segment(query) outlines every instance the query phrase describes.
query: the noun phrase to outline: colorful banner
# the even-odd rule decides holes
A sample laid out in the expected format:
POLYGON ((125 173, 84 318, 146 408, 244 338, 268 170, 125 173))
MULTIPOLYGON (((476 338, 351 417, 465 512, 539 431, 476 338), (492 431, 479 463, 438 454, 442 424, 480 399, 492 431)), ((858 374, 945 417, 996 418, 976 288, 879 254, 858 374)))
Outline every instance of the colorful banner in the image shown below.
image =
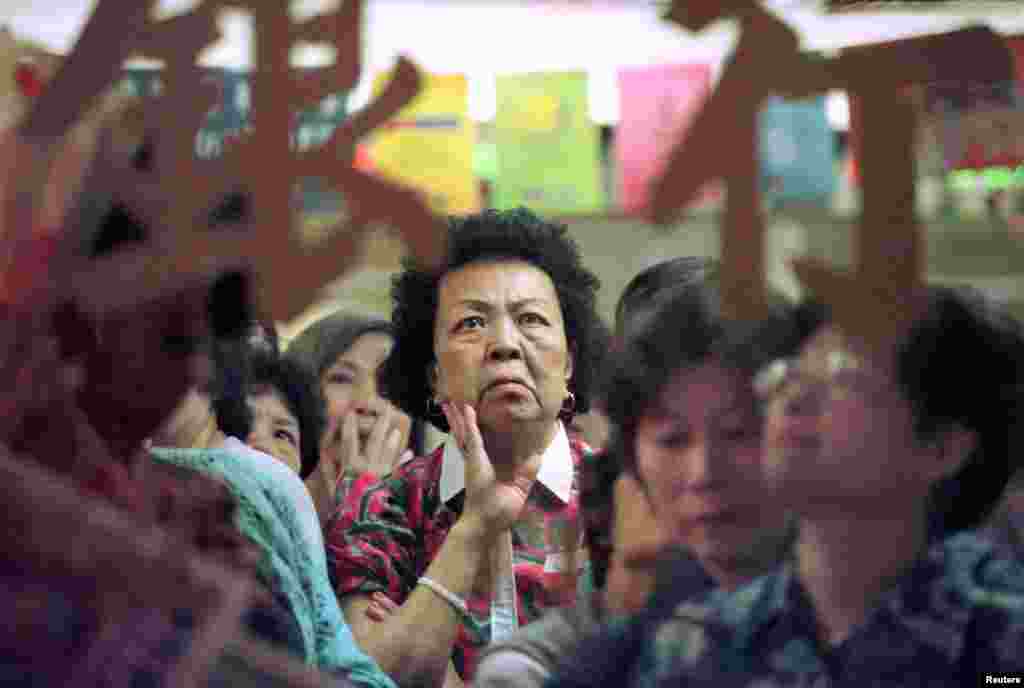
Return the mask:
MULTIPOLYGON (((243 133, 250 126, 251 112, 250 80, 247 74, 231 70, 209 68, 204 76, 222 88, 220 101, 208 115, 196 138, 196 154, 201 158, 214 158, 222 153, 227 142, 243 133)), ((336 94, 324 99, 317 108, 301 111, 296 116, 293 143, 297 150, 308 150, 326 142, 335 129, 346 117, 347 97, 343 94, 336 94)), ((340 211, 340 200, 336 194, 327 190, 322 180, 304 180, 300 193, 302 210, 307 213, 335 213, 340 211)), ((127 95, 137 97, 151 97, 159 95, 162 85, 159 69, 127 68, 121 87, 127 95)))
POLYGON ((498 76, 496 82, 497 111, 494 132, 497 167, 492 196, 493 207, 503 209, 524 206, 541 213, 554 214, 590 213, 602 210, 605 205, 599 128, 589 119, 587 74, 582 72, 566 73, 538 73, 498 76))
POLYGON ((1024 162, 1024 38, 1013 38, 1005 40, 1014 57, 1016 79, 1010 82, 959 84, 934 84, 927 86, 925 96, 926 116, 939 138, 947 170, 979 170, 991 167, 1017 166, 1024 162))
MULTIPOLYGON (((202 158, 215 157, 222 152, 225 140, 241 134, 250 125, 251 89, 248 75, 236 71, 212 68, 205 70, 206 78, 218 84, 222 90, 221 100, 208 115, 197 136, 196 152, 202 158)), ((336 94, 324 99, 317 108, 303 111, 296 115, 293 143, 298 150, 307 150, 322 144, 330 137, 337 125, 345 119, 347 98, 344 94, 336 94)), ((126 94, 138 97, 150 97, 159 95, 162 85, 159 69, 130 68, 125 70, 125 79, 122 86, 126 94)))
POLYGON ((826 115, 825 96, 795 102, 775 97, 767 100, 760 114, 760 145, 762 188, 767 199, 777 202, 794 201, 828 202, 836 188, 837 151, 835 138, 826 115))
MULTIPOLYGON (((616 130, 615 149, 618 172, 619 203, 626 213, 638 213, 646 207, 651 185, 661 173, 673 148, 683 137, 711 92, 711 66, 702 64, 655 66, 623 69, 619 71, 620 121, 616 130)), ((692 207, 702 205, 721 196, 721 183, 713 182, 705 186, 692 207)))
MULTIPOLYGON (((419 96, 373 136, 369 152, 376 170, 385 176, 417 189, 428 195, 432 208, 442 214, 467 214, 479 209, 479 188, 473 171, 475 130, 468 114, 468 86, 466 76, 459 74, 430 74, 424 76, 423 89, 419 96)), ((378 94, 391 75, 382 73, 375 79, 374 92, 378 94)))

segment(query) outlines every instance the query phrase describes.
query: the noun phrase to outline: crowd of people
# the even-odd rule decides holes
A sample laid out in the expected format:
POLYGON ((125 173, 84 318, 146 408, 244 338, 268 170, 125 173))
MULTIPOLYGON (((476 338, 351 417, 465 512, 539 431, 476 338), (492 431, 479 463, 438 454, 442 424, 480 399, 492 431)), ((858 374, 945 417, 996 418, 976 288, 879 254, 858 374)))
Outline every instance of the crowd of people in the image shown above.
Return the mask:
MULTIPOLYGON (((761 323, 733 323, 721 314, 718 264, 702 258, 671 258, 636 275, 619 300, 614 327, 605 326, 596 309, 599 284, 564 227, 521 209, 451 219, 443 268, 425 271, 411 260, 393 281, 391 318, 334 313, 282 344, 272 326, 255 320, 184 347, 157 347, 164 359, 146 356, 145 368, 205 357, 210 374, 193 380, 158 423, 149 411, 147 438, 119 475, 164 526, 187 532, 194 547, 231 564, 260 590, 243 618, 248 633, 347 685, 399 686, 758 685, 970 685, 979 676, 1018 676, 1024 669, 1024 569, 1020 562, 1020 414, 1024 413, 1024 335, 1018 323, 971 289, 929 288, 927 310, 892 355, 884 356, 832 322, 827 305, 773 295, 770 315, 761 323), (606 442, 584 437, 573 418, 587 413, 603 415, 612 430, 606 442), (425 446, 428 422, 446 435, 438 447, 425 446)), ((72 658, 89 626, 89 609, 65 609, 52 594, 41 609, 65 616, 26 651, 18 637, 4 643, 4 677, 34 686, 77 675, 45 666, 46 652, 60 647, 72 658)), ((104 649, 106 660, 158 685, 158 670, 190 636, 190 622, 178 620, 150 630, 155 644, 138 667, 131 653, 104 649)), ((8 419, 7 447, 35 457, 61 443, 40 430, 54 427, 54 409, 31 403, 8 419)), ((98 481, 75 463, 51 458, 48 465, 117 504, 117 480, 98 481)), ((144 335, 98 344, 105 355, 152 352, 144 335)), ((139 388, 115 375, 103 398, 114 401, 139 388)), ((153 310, 151 322, 185 322, 170 317, 181 302, 153 310)), ((5 595, 16 602, 19 578, 8 570, 5 595)))
MULTIPOLYGON (((58 270, 69 243, 89 261, 153 237, 155 230, 90 176, 125 171, 92 166, 61 231, 35 236, 8 252, 24 262, 4 265, 0 346, 0 490, 23 499, 0 515, 8 537, 0 574, 0 686, 177 686, 177 670, 225 631, 232 636, 204 659, 204 685, 293 686, 273 661, 316 670, 299 685, 456 688, 701 685, 778 687, 983 685, 1024 679, 1024 348, 1023 326, 975 289, 932 286, 925 290, 922 313, 892 350, 873 346, 810 295, 798 303, 773 292, 763 321, 738 323, 724 314, 721 265, 700 256, 668 258, 635 276, 621 295, 610 326, 597 312, 600 285, 565 226, 521 208, 449 218, 439 267, 408 258, 393 279, 390 314, 331 313, 286 342, 251 306, 249 274, 220 274, 213 283, 188 283, 144 304, 94 314, 70 296, 58 270), (239 624, 218 623, 211 597, 145 585, 181 583, 177 560, 208 562, 239 594, 239 624), (97 564, 98 533, 122 533, 124 561, 161 561, 135 572, 97 564), (42 537, 31 519, 61 523, 42 537), (57 507, 25 495, 54 495, 57 507)), ((250 198, 238 191, 207 218, 214 232, 249 212, 250 198)), ((18 156, 39 153, 18 138, 0 153, 0 192, 18 156)), ((133 174, 147 172, 153 150, 145 136, 130 157, 133 174)))

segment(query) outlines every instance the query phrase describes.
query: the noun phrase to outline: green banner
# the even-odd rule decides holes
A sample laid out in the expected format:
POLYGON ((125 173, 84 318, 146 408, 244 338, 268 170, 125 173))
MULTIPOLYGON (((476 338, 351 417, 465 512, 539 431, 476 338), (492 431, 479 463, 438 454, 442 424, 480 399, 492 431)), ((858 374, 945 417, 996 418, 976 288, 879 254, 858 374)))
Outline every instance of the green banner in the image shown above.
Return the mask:
POLYGON ((554 214, 592 213, 603 210, 605 205, 602 177, 600 131, 588 116, 587 74, 579 73, 539 73, 498 76, 496 83, 497 109, 494 132, 496 171, 492 199, 493 207, 501 209, 524 206, 541 213, 554 214))

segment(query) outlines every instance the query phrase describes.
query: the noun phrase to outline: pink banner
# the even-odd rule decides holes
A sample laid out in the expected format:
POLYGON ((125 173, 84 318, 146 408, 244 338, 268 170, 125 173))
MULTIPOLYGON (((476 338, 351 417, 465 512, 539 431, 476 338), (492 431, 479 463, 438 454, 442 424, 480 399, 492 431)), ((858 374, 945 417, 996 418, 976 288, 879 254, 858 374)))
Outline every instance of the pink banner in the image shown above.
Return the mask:
MULTIPOLYGON (((692 123, 711 91, 711 66, 703 64, 665 65, 623 69, 619 71, 620 121, 616 131, 616 156, 618 169, 619 203, 626 213, 637 213, 647 205, 650 186, 662 170, 668 155, 692 123)), ((713 183, 704 188, 694 205, 699 205, 720 196, 720 184, 713 183)))

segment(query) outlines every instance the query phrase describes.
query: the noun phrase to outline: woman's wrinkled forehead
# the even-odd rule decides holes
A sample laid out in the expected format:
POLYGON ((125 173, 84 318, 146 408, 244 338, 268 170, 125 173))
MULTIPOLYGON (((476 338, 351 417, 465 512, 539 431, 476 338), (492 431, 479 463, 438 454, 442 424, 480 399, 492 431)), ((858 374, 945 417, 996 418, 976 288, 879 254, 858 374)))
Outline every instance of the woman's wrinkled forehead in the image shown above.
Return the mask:
POLYGON ((560 301, 553 280, 545 271, 526 261, 515 259, 497 259, 469 263, 444 274, 438 284, 437 299, 439 316, 456 307, 473 303, 507 302, 511 304, 533 301, 560 311, 560 301))

